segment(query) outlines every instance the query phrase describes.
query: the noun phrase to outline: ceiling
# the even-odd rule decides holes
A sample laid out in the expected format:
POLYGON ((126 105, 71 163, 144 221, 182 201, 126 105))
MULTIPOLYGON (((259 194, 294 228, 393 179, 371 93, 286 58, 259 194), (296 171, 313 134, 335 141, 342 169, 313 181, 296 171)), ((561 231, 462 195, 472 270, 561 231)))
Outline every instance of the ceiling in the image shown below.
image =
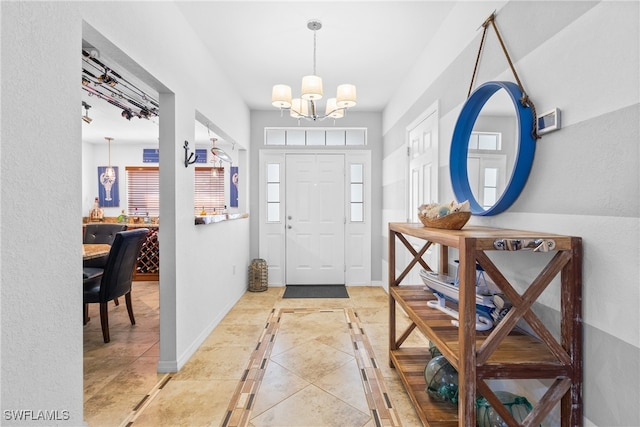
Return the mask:
MULTIPOLYGON (((382 111, 409 71, 454 6, 453 1, 176 1, 177 7, 222 68, 231 82, 251 110, 273 110, 270 99, 272 85, 280 83, 291 85, 294 98, 299 94, 301 77, 313 73, 313 32, 306 27, 310 19, 319 19, 323 26, 317 33, 317 74, 323 78, 325 98, 334 96, 336 88, 340 83, 351 83, 357 86, 358 104, 353 108, 359 111, 382 111)), ((88 114, 93 120, 91 124, 83 123, 83 138, 93 143, 104 142, 104 136, 114 137, 114 144, 119 140, 130 141, 153 138, 157 139, 159 118, 149 120, 134 118, 128 121, 120 116, 120 111, 107 103, 88 98, 83 92, 83 99, 92 106, 88 114)), ((203 138, 208 141, 207 129, 201 126, 196 142, 203 138)), ((322 109, 325 102, 319 101, 322 109)), ((224 147, 224 140, 219 145, 224 147)))

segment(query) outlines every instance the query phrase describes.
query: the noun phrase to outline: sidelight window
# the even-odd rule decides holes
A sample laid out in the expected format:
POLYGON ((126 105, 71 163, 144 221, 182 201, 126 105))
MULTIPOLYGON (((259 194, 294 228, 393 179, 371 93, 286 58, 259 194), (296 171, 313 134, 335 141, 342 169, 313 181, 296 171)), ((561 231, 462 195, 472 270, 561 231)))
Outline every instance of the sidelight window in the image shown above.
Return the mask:
POLYGON ((280 169, 280 163, 267 163, 267 198, 266 196, 267 203, 267 222, 280 222, 280 208, 281 204, 280 195, 281 184, 280 169))
POLYGON ((364 222, 364 165, 360 163, 354 163, 350 165, 350 222, 364 222))

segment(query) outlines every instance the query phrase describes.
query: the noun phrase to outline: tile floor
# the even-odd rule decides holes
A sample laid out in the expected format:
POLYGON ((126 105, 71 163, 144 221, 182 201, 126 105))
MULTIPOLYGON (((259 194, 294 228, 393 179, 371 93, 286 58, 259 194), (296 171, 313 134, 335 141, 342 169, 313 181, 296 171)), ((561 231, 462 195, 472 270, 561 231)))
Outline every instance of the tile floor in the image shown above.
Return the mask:
MULTIPOLYGON (((130 326, 123 300, 120 306, 110 305, 111 343, 103 344, 97 307, 90 307, 91 320, 85 328, 84 366, 85 378, 85 420, 89 426, 201 426, 294 427, 347 426, 361 427, 394 426, 417 427, 421 425, 395 371, 388 366, 388 296, 381 287, 349 287, 349 299, 282 299, 283 287, 271 287, 265 292, 245 294, 178 373, 167 375, 155 373, 158 356, 158 305, 157 282, 135 282, 133 294, 137 325, 130 326)), ((409 338, 425 346, 428 342, 416 333, 409 338)))

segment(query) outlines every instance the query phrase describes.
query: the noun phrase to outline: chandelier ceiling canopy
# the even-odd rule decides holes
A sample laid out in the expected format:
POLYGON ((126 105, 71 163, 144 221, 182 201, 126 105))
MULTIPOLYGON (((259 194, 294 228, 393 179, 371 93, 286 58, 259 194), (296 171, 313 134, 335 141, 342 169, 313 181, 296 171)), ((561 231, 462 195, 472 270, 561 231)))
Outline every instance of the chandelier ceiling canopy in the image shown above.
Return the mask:
POLYGON ((313 31, 314 36, 313 49, 313 74, 302 77, 301 93, 300 98, 292 98, 292 92, 290 86, 283 84, 274 85, 272 91, 272 105, 281 110, 289 110, 291 117, 313 121, 318 121, 330 117, 335 119, 343 117, 347 109, 356 105, 356 87, 352 84, 342 84, 338 86, 336 96, 327 100, 324 115, 318 113, 316 102, 323 97, 322 78, 316 74, 316 32, 322 28, 322 23, 318 20, 310 20, 307 24, 307 28, 313 31))

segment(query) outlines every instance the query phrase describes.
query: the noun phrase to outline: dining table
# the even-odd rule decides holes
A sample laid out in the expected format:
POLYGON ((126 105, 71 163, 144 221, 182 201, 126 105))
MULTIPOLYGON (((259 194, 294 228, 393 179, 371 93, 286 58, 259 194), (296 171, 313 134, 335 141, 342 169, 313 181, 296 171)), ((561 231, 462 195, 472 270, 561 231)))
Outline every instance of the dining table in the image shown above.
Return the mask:
POLYGON ((109 254, 111 246, 108 244, 83 244, 83 260, 87 260, 101 257, 109 254))

